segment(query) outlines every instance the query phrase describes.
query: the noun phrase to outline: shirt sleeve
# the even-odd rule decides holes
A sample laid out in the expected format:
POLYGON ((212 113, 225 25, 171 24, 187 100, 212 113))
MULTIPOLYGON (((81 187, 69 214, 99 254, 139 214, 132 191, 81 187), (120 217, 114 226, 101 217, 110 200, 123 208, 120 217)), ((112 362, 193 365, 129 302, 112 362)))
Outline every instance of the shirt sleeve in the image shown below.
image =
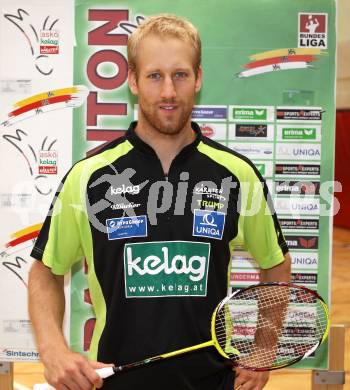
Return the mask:
POLYGON ((262 269, 267 269, 276 266, 284 261, 284 255, 289 251, 281 229, 266 182, 256 169, 252 168, 248 170, 247 180, 242 185, 246 188, 242 188, 242 200, 241 217, 243 218, 242 229, 244 246, 258 263, 262 269))
MULTIPOLYGON (((48 214, 34 246, 31 256, 38 260, 41 260, 46 266, 50 267, 53 273, 59 275, 64 275, 69 271, 72 265, 80 260, 84 256, 82 248, 79 227, 78 214, 82 207, 73 200, 74 180, 74 171, 71 170, 62 181, 53 201, 48 214)), ((79 191, 79 187, 74 190, 79 191)))

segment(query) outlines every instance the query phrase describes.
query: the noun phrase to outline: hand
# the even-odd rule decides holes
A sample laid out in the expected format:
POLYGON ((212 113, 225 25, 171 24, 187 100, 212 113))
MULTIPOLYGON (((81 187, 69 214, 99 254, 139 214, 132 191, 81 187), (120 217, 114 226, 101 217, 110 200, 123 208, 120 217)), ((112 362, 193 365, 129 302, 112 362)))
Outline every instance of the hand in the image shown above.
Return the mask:
POLYGON ((96 374, 95 369, 112 366, 112 364, 106 364, 94 361, 90 361, 81 355, 73 352, 66 348, 64 351, 53 353, 43 359, 45 369, 44 374, 47 382, 57 390, 91 390, 94 386, 99 389, 103 384, 103 380, 96 374))
POLYGON ((247 370, 238 367, 234 370, 236 371, 236 375, 234 387, 234 390, 262 390, 268 381, 270 372, 266 371, 262 372, 247 370))

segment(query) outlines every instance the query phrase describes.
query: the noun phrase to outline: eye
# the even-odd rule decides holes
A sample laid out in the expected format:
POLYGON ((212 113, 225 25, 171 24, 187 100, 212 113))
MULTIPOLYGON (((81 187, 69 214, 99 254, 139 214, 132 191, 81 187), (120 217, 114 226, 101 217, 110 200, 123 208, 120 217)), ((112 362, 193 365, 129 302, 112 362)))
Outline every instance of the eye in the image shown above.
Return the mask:
POLYGON ((146 77, 153 80, 159 80, 161 77, 160 73, 155 72, 150 74, 146 77))
POLYGON ((187 78, 188 75, 187 72, 181 71, 179 71, 174 74, 174 79, 178 79, 179 80, 187 78))

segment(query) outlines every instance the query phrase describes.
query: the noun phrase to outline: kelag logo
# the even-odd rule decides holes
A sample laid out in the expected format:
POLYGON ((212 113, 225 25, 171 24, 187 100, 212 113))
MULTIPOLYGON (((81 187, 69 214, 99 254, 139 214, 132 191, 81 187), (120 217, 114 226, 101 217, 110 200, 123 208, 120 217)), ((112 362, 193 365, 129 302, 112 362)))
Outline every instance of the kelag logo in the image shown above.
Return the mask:
POLYGON ((207 292, 207 282, 210 252, 210 244, 201 242, 171 241, 164 242, 149 242, 125 244, 124 251, 125 292, 127 298, 140 298, 155 297, 178 296, 206 296, 207 292))
POLYGON ((48 151, 42 150, 40 151, 39 152, 39 174, 57 174, 57 166, 58 152, 52 150, 48 151))
POLYGON ((221 239, 223 234, 225 219, 225 214, 221 212, 215 211, 211 211, 195 209, 194 211, 193 228, 193 236, 208 237, 208 238, 221 239))
POLYGON ((59 52, 59 32, 56 30, 40 30, 40 54, 58 54, 59 52))

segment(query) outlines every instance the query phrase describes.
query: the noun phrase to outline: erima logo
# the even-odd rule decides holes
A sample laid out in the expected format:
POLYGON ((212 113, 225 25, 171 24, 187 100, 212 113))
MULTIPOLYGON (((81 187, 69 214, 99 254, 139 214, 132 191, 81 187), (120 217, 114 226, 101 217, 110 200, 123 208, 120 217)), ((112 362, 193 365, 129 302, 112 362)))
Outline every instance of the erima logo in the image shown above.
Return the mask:
POLYGON ((294 192, 298 193, 300 190, 299 186, 295 185, 291 185, 284 184, 280 185, 276 185, 276 191, 279 192, 294 192))
POLYGON ((266 110, 264 109, 258 110, 260 109, 251 109, 253 110, 245 109, 236 109, 236 115, 245 116, 261 116, 265 114, 266 112, 266 110))
POLYGON ((126 247, 127 272, 129 276, 132 276, 135 272, 142 276, 146 274, 151 275, 157 275, 163 272, 167 275, 174 274, 184 274, 189 275, 189 279, 193 281, 198 281, 202 280, 205 274, 206 264, 206 257, 194 255, 195 256, 188 257, 184 254, 177 254, 171 258, 169 258, 169 249, 165 246, 161 247, 162 256, 151 255, 142 259, 141 256, 133 257, 133 247, 126 247))
POLYGON ((253 116, 254 114, 254 110, 245 110, 241 109, 243 110, 238 110, 235 112, 239 115, 248 115, 253 116))
POLYGON ((256 108, 255 112, 257 116, 262 116, 265 112, 265 110, 257 110, 256 108))
POLYGON ((314 134, 314 130, 312 129, 306 130, 308 129, 304 129, 304 133, 309 136, 312 136, 310 135, 314 134))
POLYGON ((296 240, 286 240, 288 246, 291 247, 297 247, 298 245, 298 241, 296 240))
POLYGON ((114 187, 112 186, 110 187, 111 195, 127 194, 139 194, 140 190, 140 186, 139 185, 131 186, 125 186, 124 184, 120 187, 114 187))

